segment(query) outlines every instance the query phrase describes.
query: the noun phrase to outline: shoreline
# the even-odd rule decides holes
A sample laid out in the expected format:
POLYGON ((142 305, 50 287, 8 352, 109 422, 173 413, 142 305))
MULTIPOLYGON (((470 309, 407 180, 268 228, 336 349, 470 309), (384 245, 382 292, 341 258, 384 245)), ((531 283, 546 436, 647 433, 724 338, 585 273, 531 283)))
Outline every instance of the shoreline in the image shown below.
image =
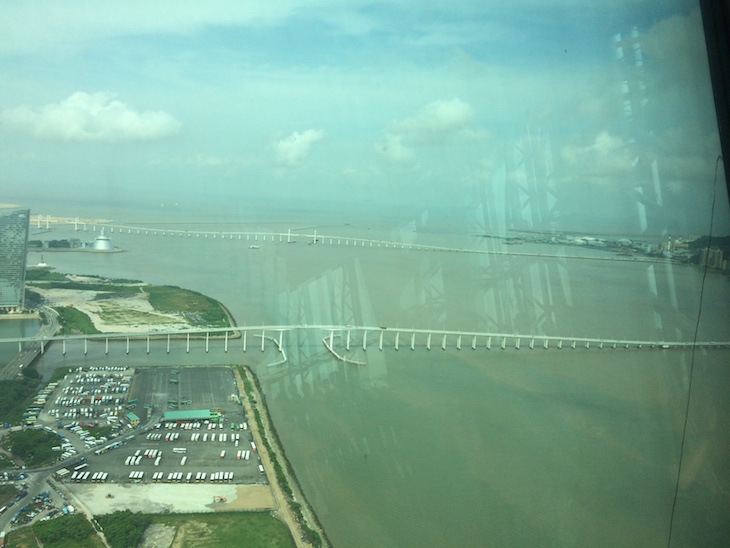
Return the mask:
POLYGON ((247 365, 233 366, 235 377, 249 421, 252 434, 259 444, 258 451, 278 509, 273 513, 289 527, 296 546, 300 547, 319 546, 332 546, 323 527, 305 496, 280 443, 268 411, 264 395, 261 391, 256 374, 247 365), (284 462, 278 466, 291 492, 290 497, 280 484, 274 460, 284 462), (303 526, 319 535, 320 543, 313 543, 308 540, 303 526), (291 504, 298 505, 302 521, 297 518, 291 504), (251 387, 251 393, 247 392, 241 370, 251 387), (263 427, 265 438, 261 434, 259 427, 263 427), (264 424, 259 425, 259 419, 264 424))
POLYGON ((18 313, 0 314, 0 320, 15 320, 36 319, 41 319, 40 314, 36 312, 30 313, 18 313))

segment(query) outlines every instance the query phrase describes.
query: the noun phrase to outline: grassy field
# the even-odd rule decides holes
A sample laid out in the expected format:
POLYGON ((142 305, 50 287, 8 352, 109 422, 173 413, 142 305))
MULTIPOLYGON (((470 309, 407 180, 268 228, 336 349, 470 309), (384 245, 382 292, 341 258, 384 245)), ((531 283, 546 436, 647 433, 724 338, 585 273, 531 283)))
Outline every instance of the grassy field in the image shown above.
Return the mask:
POLYGON ((194 325, 217 327, 228 327, 229 323, 224 310, 218 302, 202 294, 172 286, 148 286, 143 289, 149 294, 149 302, 156 311, 182 313, 194 325))
POLYGON ((6 539, 5 548, 35 548, 39 546, 30 527, 26 527, 14 530, 7 535, 6 539))
POLYGON ((6 506, 8 502, 15 500, 18 493, 17 489, 11 484, 0 485, 0 507, 6 506))
POLYGON ((20 422, 26 406, 33 401, 38 383, 38 375, 36 370, 32 367, 22 369, 22 375, 12 380, 0 381, 0 416, 3 422, 7 422, 11 424, 15 424, 20 422))
POLYGON ((78 514, 73 516, 66 516, 43 522, 35 522, 32 526, 13 530, 6 538, 5 548, 67 548, 103 548, 104 545, 92 526, 84 516, 78 514))
POLYGON ((48 382, 49 383, 60 381, 62 379, 69 373, 77 369, 74 367, 67 367, 63 368, 59 368, 54 370, 48 382))
POLYGON ((86 517, 80 514, 70 515, 43 522, 35 522, 32 527, 34 535, 41 541, 43 548, 67 548, 86 547, 90 548, 103 547, 103 543, 86 517))
POLYGON ((181 548, 216 548, 224 546, 252 546, 264 548, 291 547, 295 544, 286 526, 281 522, 268 513, 223 513, 189 514, 179 514, 157 515, 153 516, 153 523, 159 523, 177 528, 173 546, 181 548))
MULTIPOLYGON (((260 548, 289 548, 296 545, 285 525, 268 513, 256 513, 225 512, 220 513, 149 515, 133 514, 134 521, 145 523, 160 524, 176 529, 172 546, 176 548, 215 548, 233 546, 250 546, 260 548)), ((13 531, 6 541, 6 548, 35 548, 41 546, 36 540, 36 535, 43 543, 43 548, 97 548, 103 545, 84 516, 78 514, 70 517, 61 517, 45 522, 36 522, 32 528, 24 528, 13 531)), ((133 548, 132 539, 138 537, 118 536, 113 532, 115 519, 121 524, 129 524, 130 512, 119 512, 105 517, 100 521, 105 531, 109 529, 111 533, 107 539, 113 548, 133 548)))
POLYGON ((31 429, 18 432, 11 432, 7 437, 4 443, 4 447, 15 456, 22 460, 25 465, 29 467, 39 467, 56 461, 58 457, 58 453, 51 450, 51 448, 60 444, 60 438, 55 434, 50 433, 44 430, 31 429))
POLYGON ((96 334, 101 333, 94 326, 92 321, 89 316, 71 307, 59 307, 55 309, 59 315, 59 323, 61 327, 58 335, 89 334, 96 334))
MULTIPOLYGON (((200 293, 173 286, 152 286, 133 280, 116 279, 112 280, 96 277, 88 281, 68 279, 67 275, 43 270, 34 272, 29 283, 33 300, 37 300, 33 288, 37 291, 56 289, 97 292, 95 298, 100 319, 110 325, 122 325, 151 326, 171 323, 170 314, 176 315, 175 321, 194 327, 204 327, 218 328, 231 326, 231 321, 224 307, 218 302, 200 293), (132 301, 146 298, 153 311, 145 310, 132 301)), ((56 306, 62 328, 60 335, 85 334, 99 334, 90 317, 85 313, 70 306, 56 306)))

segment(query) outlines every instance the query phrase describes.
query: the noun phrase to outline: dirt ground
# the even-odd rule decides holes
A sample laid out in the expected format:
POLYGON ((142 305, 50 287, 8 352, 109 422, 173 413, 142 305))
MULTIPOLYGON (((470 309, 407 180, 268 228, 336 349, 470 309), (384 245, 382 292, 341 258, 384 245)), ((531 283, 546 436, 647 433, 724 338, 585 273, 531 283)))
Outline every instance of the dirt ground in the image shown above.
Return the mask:
MULTIPOLYGON (((179 314, 168 314, 155 311, 149 302, 147 294, 141 291, 137 295, 97 300, 97 291, 59 289, 49 289, 34 286, 32 290, 42 295, 52 307, 66 307, 71 306, 84 313, 91 319, 96 329, 103 333, 142 333, 151 331, 172 331, 190 328, 190 324, 179 314)), ((82 277, 70 278, 82 281, 82 277)))
POLYGON ((171 546, 177 529, 163 524, 149 524, 139 545, 139 548, 167 548, 171 546))
POLYGON ((153 514, 160 513, 190 513, 241 510, 266 510, 276 508, 269 485, 203 484, 161 484, 78 484, 68 485, 69 489, 91 509, 94 514, 106 514, 127 509, 137 512, 153 514), (223 497, 227 501, 213 503, 213 496, 223 497), (110 493, 114 498, 107 498, 110 493))

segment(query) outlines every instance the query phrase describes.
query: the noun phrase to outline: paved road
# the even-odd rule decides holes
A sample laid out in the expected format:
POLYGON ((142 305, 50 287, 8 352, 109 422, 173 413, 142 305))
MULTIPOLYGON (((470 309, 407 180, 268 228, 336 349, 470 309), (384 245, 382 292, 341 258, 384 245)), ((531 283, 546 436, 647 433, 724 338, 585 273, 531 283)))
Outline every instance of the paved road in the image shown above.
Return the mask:
MULTIPOLYGON (((22 349, 13 359, 12 358, 0 372, 0 380, 10 380, 16 378, 20 373, 23 367, 27 367, 41 352, 41 342, 26 342, 22 345, 22 349)), ((47 339, 55 336, 59 328, 58 315, 51 307, 41 306, 40 309, 42 314, 48 321, 48 323, 43 323, 37 335, 38 339, 47 339)))

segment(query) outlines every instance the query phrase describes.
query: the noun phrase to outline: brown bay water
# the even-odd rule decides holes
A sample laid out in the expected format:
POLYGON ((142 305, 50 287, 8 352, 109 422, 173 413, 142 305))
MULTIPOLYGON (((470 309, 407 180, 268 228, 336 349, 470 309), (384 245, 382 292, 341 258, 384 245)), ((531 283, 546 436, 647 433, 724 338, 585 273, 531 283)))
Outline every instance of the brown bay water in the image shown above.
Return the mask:
MULTIPOLYGON (((235 341, 227 354, 218 345, 206 354, 198 343, 189 354, 177 345, 168 356, 159 342, 148 357, 142 351, 104 355, 98 347, 83 361, 116 360, 144 363, 250 363, 257 370, 280 438, 303 488, 335 546, 666 545, 693 357, 692 399, 673 537, 676 545, 711 544, 728 538, 728 389, 728 350, 702 350, 597 348, 529 349, 525 338, 519 351, 480 339, 474 351, 466 335, 457 351, 455 335, 447 339, 447 351, 441 350, 441 337, 434 336, 430 352, 425 347, 425 335, 417 335, 415 351, 410 350, 411 327, 581 337, 692 341, 699 306, 702 272, 695 267, 659 262, 574 260, 566 255, 607 256, 605 251, 546 245, 504 246, 458 234, 415 234, 399 226, 338 225, 317 227, 318 234, 342 235, 340 244, 323 241, 311 245, 301 236, 293 243, 220 237, 223 230, 242 231, 240 225, 216 226, 217 235, 170 235, 170 224, 165 235, 107 232, 114 244, 128 250, 118 254, 46 253, 45 260, 60 271, 137 279, 186 287, 223 301, 240 325, 281 324, 372 325, 386 327, 382 352, 375 332, 368 333, 368 350, 362 351, 362 332, 354 329, 349 353, 343 336, 334 338, 338 350, 366 366, 338 363, 323 347, 325 332, 299 331, 284 333, 286 365, 269 367, 278 358, 271 350, 241 349, 235 341), (381 241, 402 239, 454 248, 505 251, 504 255, 355 246, 347 238, 363 235, 381 241), (400 331, 400 347, 394 350, 394 337, 400 331)), ((699 340, 728 340, 728 279, 710 272, 706 280, 699 340)), ((42 366, 49 368, 81 358, 49 352, 42 366)), ((286 233, 287 224, 257 227, 286 233)), ((67 236, 93 239, 93 234, 67 231, 67 236)))

